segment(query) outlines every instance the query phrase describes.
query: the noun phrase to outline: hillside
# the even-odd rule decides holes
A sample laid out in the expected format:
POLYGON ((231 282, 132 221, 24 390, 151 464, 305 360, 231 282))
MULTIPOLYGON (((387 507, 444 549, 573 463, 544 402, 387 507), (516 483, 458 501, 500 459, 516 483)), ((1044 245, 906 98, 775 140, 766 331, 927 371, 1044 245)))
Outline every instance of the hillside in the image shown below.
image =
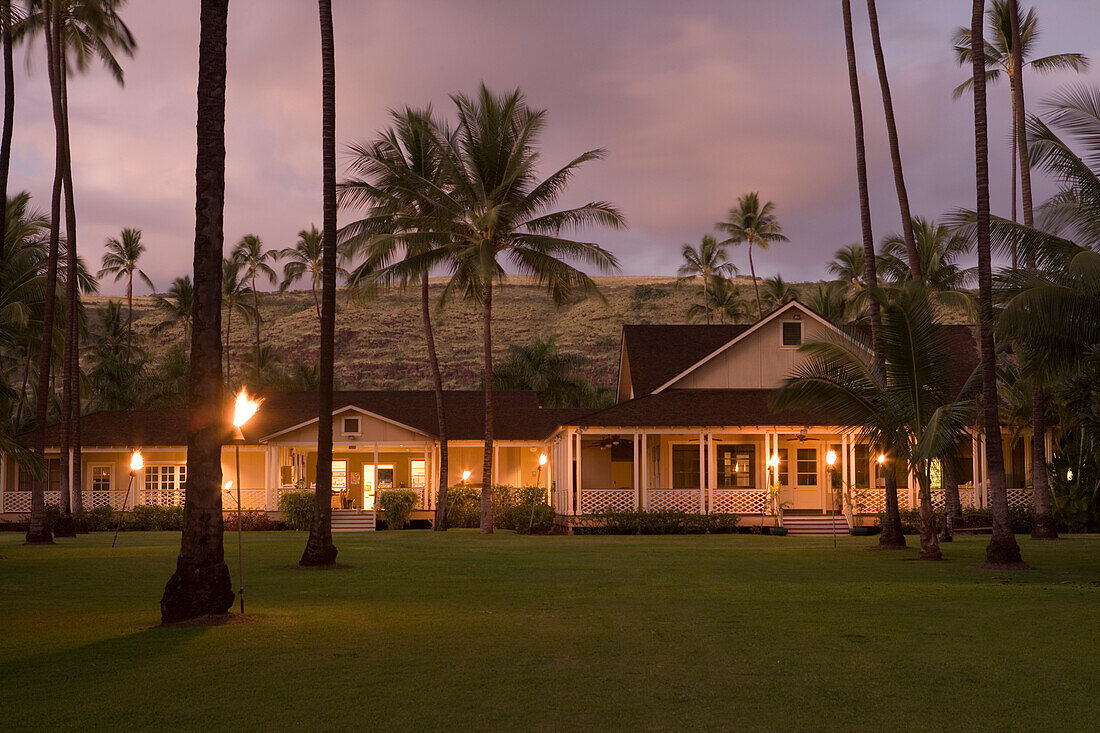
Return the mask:
MULTIPOLYGON (((557 336, 560 350, 583 354, 590 360, 584 376, 596 384, 614 385, 617 366, 620 331, 622 323, 683 323, 690 303, 699 297, 697 288, 676 289, 673 277, 616 276, 595 278, 606 302, 593 298, 556 307, 544 292, 528 280, 513 277, 494 297, 494 354, 501 355, 510 343, 527 343, 537 337, 557 336)), ((387 291, 371 302, 355 302, 340 292, 336 332, 338 381, 344 389, 431 388, 417 292, 387 291)), ((277 351, 286 366, 296 360, 315 362, 319 340, 319 327, 309 291, 266 293, 262 296, 263 340, 277 351)), ((455 300, 435 315, 436 337, 446 384, 450 388, 476 388, 480 383, 481 345, 480 312, 477 304, 455 300)), ((152 336, 150 330, 159 320, 152 297, 135 298, 135 332, 155 360, 183 336, 181 329, 152 336)), ((234 315, 230 356, 235 367, 246 354, 254 337, 241 316, 234 315)), ((91 309, 102 307, 108 296, 93 296, 86 299, 91 309)), ((432 281, 433 298, 437 298, 443 281, 432 281)), ((744 287, 751 287, 747 278, 738 279, 744 287)))

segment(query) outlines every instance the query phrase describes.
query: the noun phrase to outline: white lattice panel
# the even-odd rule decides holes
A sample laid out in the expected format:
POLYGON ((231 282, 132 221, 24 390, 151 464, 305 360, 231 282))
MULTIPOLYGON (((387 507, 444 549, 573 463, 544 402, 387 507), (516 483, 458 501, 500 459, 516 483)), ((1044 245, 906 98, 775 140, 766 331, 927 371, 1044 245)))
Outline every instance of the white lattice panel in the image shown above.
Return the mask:
POLYGON ((4 497, 4 503, 3 512, 13 512, 26 513, 30 512, 31 496, 31 492, 5 492, 4 497))
POLYGON ((581 494, 581 513, 586 514, 605 511, 634 511, 634 489, 582 489, 581 494))
MULTIPOLYGON (((973 488, 963 487, 959 487, 958 491, 961 508, 972 508, 976 507, 976 493, 973 488)), ((931 493, 933 508, 938 511, 944 510, 946 505, 945 492, 939 489, 933 489, 931 493)))
POLYGON ((142 505, 155 506, 178 506, 184 504, 184 491, 181 489, 165 489, 161 490, 142 490, 140 494, 140 502, 142 505))
MULTIPOLYGON (((886 494, 885 489, 876 488, 874 489, 862 489, 856 503, 862 503, 862 513, 881 513, 886 511, 886 494)), ((909 493, 907 488, 899 488, 898 493, 898 498, 899 508, 904 510, 910 508, 910 500, 909 493)))
POLYGON ((83 502, 83 506, 85 510, 101 507, 108 506, 118 509, 121 509, 126 501, 128 492, 125 490, 117 490, 115 491, 86 491, 82 492, 83 502))
POLYGON ((1018 508, 1026 508, 1032 506, 1031 490, 1024 488, 1020 489, 1007 489, 1007 502, 1009 507, 1018 508))
MULTIPOLYGON (((262 510, 266 509, 266 489, 241 489, 241 510, 262 510)), ((231 489, 227 491, 223 489, 222 496, 222 504, 224 510, 237 510, 237 493, 235 489, 231 489)))
POLYGON ((713 505, 710 510, 715 513, 746 514, 761 514, 765 509, 767 498, 767 492, 763 490, 743 490, 715 489, 713 495, 713 505))
POLYGON ((648 491, 648 509, 655 511, 680 511, 694 513, 700 512, 699 501, 700 497, 698 489, 654 489, 648 491))

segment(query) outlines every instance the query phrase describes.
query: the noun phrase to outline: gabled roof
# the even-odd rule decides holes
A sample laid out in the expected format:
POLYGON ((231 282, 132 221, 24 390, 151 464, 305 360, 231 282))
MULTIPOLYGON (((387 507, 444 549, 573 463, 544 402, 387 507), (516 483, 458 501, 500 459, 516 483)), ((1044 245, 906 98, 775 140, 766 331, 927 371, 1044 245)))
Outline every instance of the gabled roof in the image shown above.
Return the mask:
POLYGON ((740 324, 691 325, 679 324, 671 325, 625 324, 622 331, 623 345, 629 362, 631 383, 636 397, 651 393, 669 379, 689 368, 707 355, 748 329, 750 325, 740 324))
POLYGON ((624 427, 629 428, 652 427, 656 428, 790 426, 832 425, 837 424, 823 413, 791 409, 776 411, 770 406, 775 390, 767 389, 670 389, 654 394, 644 395, 585 416, 570 424, 580 427, 624 427))
POLYGON ((684 377, 745 339, 769 323, 782 317, 796 310, 834 332, 843 334, 844 332, 796 299, 794 299, 779 307, 774 311, 734 336, 729 340, 684 369, 672 376, 653 390, 654 393, 667 389, 684 377))

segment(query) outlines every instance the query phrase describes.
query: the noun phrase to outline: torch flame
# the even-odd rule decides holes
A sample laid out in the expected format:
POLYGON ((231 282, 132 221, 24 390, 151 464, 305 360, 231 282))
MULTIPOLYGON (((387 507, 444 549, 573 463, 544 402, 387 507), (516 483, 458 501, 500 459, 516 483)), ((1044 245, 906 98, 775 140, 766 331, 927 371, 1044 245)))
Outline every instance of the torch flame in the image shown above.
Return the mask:
POLYGON ((234 410, 233 425, 239 428, 249 421, 258 410, 264 399, 254 399, 249 396, 246 389, 242 388, 236 398, 234 410))
POLYGON ((884 454, 880 453, 877 458, 877 463, 881 465, 885 462, 886 458, 884 454))
POLYGON ((462 473, 462 480, 463 482, 468 481, 471 475, 471 471, 469 470, 464 470, 462 473))
POLYGON ((233 485, 233 480, 228 480, 223 487, 223 491, 229 491, 231 490, 233 485))
POLYGON ((548 461, 548 457, 545 453, 541 453, 539 457, 539 465, 541 466, 545 466, 548 461))
POLYGON ((826 462, 830 467, 834 465, 836 461, 837 457, 835 451, 829 450, 826 454, 826 462))
POLYGON ((142 454, 140 450, 137 450, 133 452, 130 463, 130 467, 131 471, 137 471, 142 470, 144 463, 142 454))

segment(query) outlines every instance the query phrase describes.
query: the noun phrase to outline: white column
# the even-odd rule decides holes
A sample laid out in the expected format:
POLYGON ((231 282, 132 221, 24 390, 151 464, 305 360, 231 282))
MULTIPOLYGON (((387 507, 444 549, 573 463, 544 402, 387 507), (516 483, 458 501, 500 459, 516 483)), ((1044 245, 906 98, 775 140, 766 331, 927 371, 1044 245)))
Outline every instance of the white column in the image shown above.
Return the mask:
POLYGON ((564 496, 563 498, 566 512, 569 515, 575 515, 575 510, 573 500, 573 491, 575 475, 573 452, 573 430, 567 430, 565 437, 565 466, 566 476, 564 496))
POLYGON ((699 437, 699 513, 706 513, 706 460, 705 456, 706 452, 705 447, 706 435, 700 432, 699 437))
POLYGON ((984 508, 988 505, 988 489, 989 485, 988 474, 987 447, 987 441, 986 437, 983 433, 979 438, 980 442, 980 452, 981 472, 982 478, 980 494, 980 506, 984 508))
POLYGON ((8 480, 8 462, 6 454, 0 453, 0 513, 4 512, 4 505, 5 499, 4 495, 7 490, 8 480))
POLYGON ((428 509, 432 508, 431 491, 432 484, 430 480, 430 452, 434 447, 426 442, 423 451, 424 466, 423 470, 422 503, 423 508, 428 509))
POLYGON ((374 510, 377 519, 377 508, 379 504, 380 497, 379 484, 379 456, 378 443, 373 443, 373 473, 372 488, 374 495, 374 510))
POLYGON ((582 460, 583 447, 582 434, 578 429, 576 436, 577 445, 576 458, 576 514, 584 514, 582 499, 583 483, 582 460))
MULTIPOLYGON (((839 494, 840 500, 841 513, 845 513, 846 506, 844 499, 846 488, 850 486, 849 477, 849 460, 848 452, 849 436, 847 432, 842 433, 841 454, 841 485, 838 487, 833 487, 835 495, 839 494)), ((836 503, 836 497, 834 496, 833 502, 835 510, 836 503)))
POLYGON ((646 432, 641 432, 639 452, 640 454, 640 463, 639 467, 640 477, 641 501, 641 509, 648 512, 648 482, 649 478, 648 467, 648 438, 646 432))
POLYGON ((717 463, 714 437, 712 433, 707 432, 707 457, 708 474, 707 487, 709 511, 714 513, 714 493, 717 487, 717 463))
POLYGON ((640 445, 640 437, 638 432, 634 432, 632 436, 633 479, 632 483, 633 489, 633 502, 634 510, 637 511, 640 506, 640 467, 639 463, 640 445))

